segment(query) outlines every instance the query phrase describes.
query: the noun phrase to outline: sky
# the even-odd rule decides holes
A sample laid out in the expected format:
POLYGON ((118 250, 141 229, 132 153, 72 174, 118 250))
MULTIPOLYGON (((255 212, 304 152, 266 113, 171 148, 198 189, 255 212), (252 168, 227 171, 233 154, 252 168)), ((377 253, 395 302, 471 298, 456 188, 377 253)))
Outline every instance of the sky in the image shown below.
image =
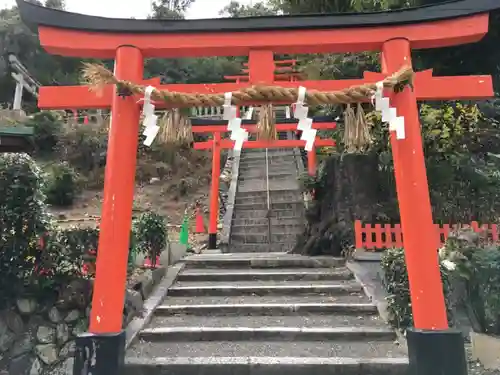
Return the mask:
MULTIPOLYGON (((68 11, 73 12, 106 17, 119 18, 145 18, 150 13, 151 5, 151 0, 66 0, 66 7, 68 11)), ((196 0, 187 13, 187 18, 217 18, 220 10, 230 3, 230 0, 196 0)), ((16 0, 0 0, 0 8, 4 8, 12 6, 16 0)), ((242 4, 250 4, 253 0, 238 0, 242 4)))

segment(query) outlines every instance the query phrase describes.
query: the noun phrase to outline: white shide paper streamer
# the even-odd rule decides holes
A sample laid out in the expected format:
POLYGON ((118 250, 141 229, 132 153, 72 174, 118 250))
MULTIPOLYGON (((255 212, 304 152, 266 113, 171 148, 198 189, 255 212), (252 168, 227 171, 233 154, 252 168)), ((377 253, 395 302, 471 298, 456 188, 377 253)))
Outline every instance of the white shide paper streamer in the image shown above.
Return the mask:
POLYGON ((144 119, 143 122, 144 129, 143 133, 146 137, 144 144, 149 147, 151 146, 158 133, 160 128, 157 124, 158 120, 158 116, 155 115, 155 105, 151 101, 151 97, 154 87, 148 86, 145 90, 143 101, 144 101, 143 110, 144 119))
POLYGON ((372 102, 374 102, 376 110, 382 113, 382 122, 389 122, 389 131, 396 131, 396 139, 400 140, 405 139, 405 122, 403 116, 397 116, 397 112, 396 108, 390 107, 390 99, 383 96, 383 82, 379 82, 376 84, 377 90, 372 98, 372 102))
POLYGON ((312 128, 313 119, 308 117, 308 113, 309 107, 305 105, 306 87, 299 86, 297 102, 295 104, 294 117, 299 120, 297 130, 302 131, 301 140, 306 141, 305 150, 309 152, 312 151, 316 137, 317 130, 312 128))
MULTIPOLYGON (((226 92, 224 98, 225 98, 223 108, 223 119, 228 121, 228 125, 227 129, 231 131, 230 138, 231 140, 235 141, 233 149, 239 151, 241 151, 244 142, 248 140, 248 134, 247 130, 242 128, 241 125, 242 120, 237 115, 237 107, 231 104, 232 96, 232 92, 226 92)), ((254 108, 251 108, 252 113, 254 108)))

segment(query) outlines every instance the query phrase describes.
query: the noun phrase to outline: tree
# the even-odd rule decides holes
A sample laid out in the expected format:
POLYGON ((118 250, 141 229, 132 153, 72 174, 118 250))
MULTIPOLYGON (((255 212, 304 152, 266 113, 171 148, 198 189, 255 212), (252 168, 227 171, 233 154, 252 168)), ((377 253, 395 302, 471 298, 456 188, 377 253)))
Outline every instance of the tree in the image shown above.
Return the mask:
POLYGON ((184 13, 195 0, 157 0, 153 2, 153 11, 152 18, 157 19, 180 19, 184 18, 184 13))
POLYGON ((262 2, 258 2, 252 5, 242 5, 237 1, 233 0, 230 4, 223 8, 219 13, 220 15, 224 16, 228 16, 232 18, 245 17, 266 16, 273 15, 277 15, 277 10, 267 4, 262 2))
POLYGON ((45 2, 45 6, 51 8, 61 10, 65 10, 65 1, 63 0, 48 0, 45 2))

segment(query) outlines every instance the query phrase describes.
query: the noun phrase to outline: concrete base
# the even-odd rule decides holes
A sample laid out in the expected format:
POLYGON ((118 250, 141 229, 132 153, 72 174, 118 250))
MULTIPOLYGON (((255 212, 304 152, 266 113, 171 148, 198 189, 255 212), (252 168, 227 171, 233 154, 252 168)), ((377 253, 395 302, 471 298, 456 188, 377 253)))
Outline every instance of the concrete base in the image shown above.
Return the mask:
POLYGON ((407 337, 410 369, 409 374, 412 375, 467 375, 468 371, 463 337, 461 331, 451 329, 447 330, 437 331, 410 329, 407 332, 407 337))
POLYGON ((363 249, 357 249, 353 252, 352 256, 354 260, 362 262, 380 262, 383 254, 382 252, 370 252, 363 249))
POLYGON ((126 337, 124 330, 120 333, 100 334, 85 333, 76 338, 76 349, 74 366, 73 371, 73 375, 123 375, 125 351, 126 337))
MULTIPOLYGON (((168 242, 165 248, 160 255, 160 265, 166 267, 175 264, 181 260, 187 253, 187 246, 176 242, 168 242)), ((138 267, 142 267, 146 256, 142 254, 138 254, 135 259, 135 265, 138 267)))
POLYGON ((169 266, 173 265, 177 263, 186 256, 188 248, 186 245, 181 244, 177 242, 171 242, 163 252, 160 256, 160 264, 163 266, 169 266))
POLYGON ((217 249, 217 233, 210 233, 208 239, 208 249, 212 250, 217 249))

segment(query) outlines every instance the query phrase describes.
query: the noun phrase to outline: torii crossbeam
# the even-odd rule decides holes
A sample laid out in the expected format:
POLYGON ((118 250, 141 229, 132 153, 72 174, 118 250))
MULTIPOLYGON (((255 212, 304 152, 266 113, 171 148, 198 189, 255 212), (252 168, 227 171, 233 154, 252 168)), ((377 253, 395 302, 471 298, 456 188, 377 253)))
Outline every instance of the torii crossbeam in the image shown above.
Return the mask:
MULTIPOLYGON (((488 33, 489 12, 500 8, 499 0, 450 0, 436 5, 395 11, 358 14, 336 14, 230 19, 165 21, 128 19, 107 19, 58 11, 17 0, 21 16, 38 34, 42 45, 49 53, 83 58, 114 59, 116 79, 140 83, 144 81, 144 58, 157 58, 216 56, 249 56, 249 83, 227 83, 215 85, 168 85, 160 88, 177 91, 209 93, 234 91, 255 84, 274 84, 297 88, 296 82, 274 82, 274 67, 273 54, 298 54, 382 51, 383 75, 392 74, 411 62, 411 49, 436 48, 477 42, 488 33)), ((416 76, 414 92, 409 88, 391 97, 391 104, 404 119, 407 135, 401 140, 391 131, 391 139, 398 196, 415 328, 407 331, 411 373, 415 375, 443 374, 464 375, 467 369, 461 333, 449 330, 434 238, 434 229, 426 174, 417 104, 417 100, 480 99, 494 96, 490 76, 454 77, 434 77, 428 72, 421 72, 416 76)), ((83 87, 41 88, 39 107, 48 109, 111 108, 112 118, 108 148, 104 197, 90 327, 92 334, 79 339, 75 373, 83 374, 86 369, 94 375, 117 375, 122 373, 124 342, 122 319, 133 196, 140 113, 139 97, 118 97, 115 88, 109 86, 100 98, 83 87), (110 342, 121 347, 109 355, 110 342)), ((299 83, 309 90, 336 90, 372 80, 375 76, 366 74, 363 80, 325 81, 306 81, 299 83)))

